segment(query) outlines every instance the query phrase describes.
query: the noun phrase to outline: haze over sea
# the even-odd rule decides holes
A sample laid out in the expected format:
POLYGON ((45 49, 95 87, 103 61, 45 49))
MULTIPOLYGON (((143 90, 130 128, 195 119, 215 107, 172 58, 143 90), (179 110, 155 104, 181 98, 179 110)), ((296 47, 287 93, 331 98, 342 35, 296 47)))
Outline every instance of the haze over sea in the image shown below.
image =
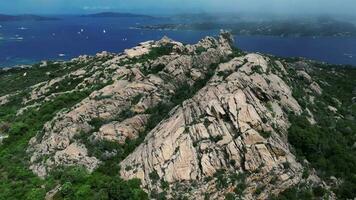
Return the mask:
MULTIPOLYGON (((0 67, 8 67, 18 65, 35 63, 44 60, 67 60, 85 54, 92 55, 102 51, 106 51, 119 53, 128 48, 135 46, 140 42, 159 39, 165 35, 173 39, 188 43, 194 43, 206 36, 218 34, 219 30, 205 31, 183 31, 141 30, 132 28, 139 25, 145 25, 165 23, 169 23, 171 19, 163 18, 97 18, 73 16, 55 16, 62 20, 46 21, 32 21, 0 22, 0 67)), ((246 51, 267 53, 279 56, 305 57, 310 59, 328 62, 334 64, 347 64, 356 65, 356 37, 288 37, 266 36, 236 36, 236 46, 246 51)))

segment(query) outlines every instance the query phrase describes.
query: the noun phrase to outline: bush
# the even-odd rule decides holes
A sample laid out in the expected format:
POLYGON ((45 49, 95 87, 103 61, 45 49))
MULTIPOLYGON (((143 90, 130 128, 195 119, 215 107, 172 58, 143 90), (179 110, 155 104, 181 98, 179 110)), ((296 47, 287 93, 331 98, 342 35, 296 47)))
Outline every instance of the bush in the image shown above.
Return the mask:
POLYGON ((153 184, 156 184, 157 182, 160 178, 157 172, 156 171, 152 171, 154 172, 149 173, 149 177, 153 184))

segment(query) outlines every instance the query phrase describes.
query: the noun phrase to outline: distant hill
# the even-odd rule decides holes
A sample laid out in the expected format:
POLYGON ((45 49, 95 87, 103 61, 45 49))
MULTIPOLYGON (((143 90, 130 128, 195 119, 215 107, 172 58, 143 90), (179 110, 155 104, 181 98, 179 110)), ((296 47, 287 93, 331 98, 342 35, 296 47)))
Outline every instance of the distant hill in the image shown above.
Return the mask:
POLYGON ((149 18, 153 18, 152 16, 146 15, 137 14, 127 13, 110 12, 101 12, 103 13, 99 13, 84 15, 81 16, 86 17, 98 17, 102 18, 107 17, 117 18, 128 17, 136 17, 149 18))
POLYGON ((58 18, 47 17, 35 15, 26 14, 22 15, 10 15, 0 14, 0 21, 37 21, 54 20, 58 20, 58 18))
POLYGON ((356 36, 356 26, 352 23, 325 18, 325 19, 296 20, 282 20, 260 21, 246 21, 242 20, 230 23, 231 22, 210 21, 206 20, 202 22, 184 23, 161 24, 145 25, 139 26, 136 28, 152 30, 201 30, 211 30, 226 29, 237 35, 266 35, 287 37, 289 36, 293 37, 314 36, 356 36))

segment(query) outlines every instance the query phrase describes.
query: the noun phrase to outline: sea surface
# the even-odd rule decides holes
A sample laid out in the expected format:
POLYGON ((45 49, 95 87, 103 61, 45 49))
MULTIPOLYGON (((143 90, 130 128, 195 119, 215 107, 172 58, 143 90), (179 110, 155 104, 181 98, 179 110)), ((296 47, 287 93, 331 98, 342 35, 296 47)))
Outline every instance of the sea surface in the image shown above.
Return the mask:
MULTIPOLYGON (((68 60, 74 57, 85 54, 92 55, 102 51, 117 52, 121 52, 125 49, 135 46, 140 42, 150 40, 156 40, 161 38, 165 35, 173 39, 178 40, 184 43, 194 43, 206 36, 214 36, 218 34, 220 30, 204 31, 173 31, 151 30, 143 30, 135 29, 134 26, 167 23, 171 23, 170 19, 162 18, 98 18, 67 16, 56 16, 62 20, 48 21, 4 22, 0 22, 0 67, 8 67, 18 65, 35 63, 44 60, 68 60)), ((269 36, 236 36, 236 46, 246 51, 266 53, 286 57, 305 57, 310 59, 328 62, 334 64, 347 64, 356 65, 356 37, 310 37, 288 38, 269 36)))

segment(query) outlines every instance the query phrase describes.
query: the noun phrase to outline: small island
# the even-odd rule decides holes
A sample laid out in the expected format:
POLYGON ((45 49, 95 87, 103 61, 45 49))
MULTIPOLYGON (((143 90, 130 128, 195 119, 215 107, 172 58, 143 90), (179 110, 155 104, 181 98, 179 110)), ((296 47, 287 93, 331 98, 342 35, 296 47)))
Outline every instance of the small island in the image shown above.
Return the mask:
POLYGON ((50 17, 41 16, 37 15, 26 14, 18 15, 12 15, 0 14, 0 22, 13 21, 40 21, 55 20, 59 20, 58 18, 50 17))
POLYGON ((82 15, 82 17, 88 17, 105 18, 121 18, 125 17, 134 18, 153 18, 152 16, 146 15, 137 14, 129 13, 110 12, 109 12, 100 12, 102 13, 98 13, 92 14, 82 15))

